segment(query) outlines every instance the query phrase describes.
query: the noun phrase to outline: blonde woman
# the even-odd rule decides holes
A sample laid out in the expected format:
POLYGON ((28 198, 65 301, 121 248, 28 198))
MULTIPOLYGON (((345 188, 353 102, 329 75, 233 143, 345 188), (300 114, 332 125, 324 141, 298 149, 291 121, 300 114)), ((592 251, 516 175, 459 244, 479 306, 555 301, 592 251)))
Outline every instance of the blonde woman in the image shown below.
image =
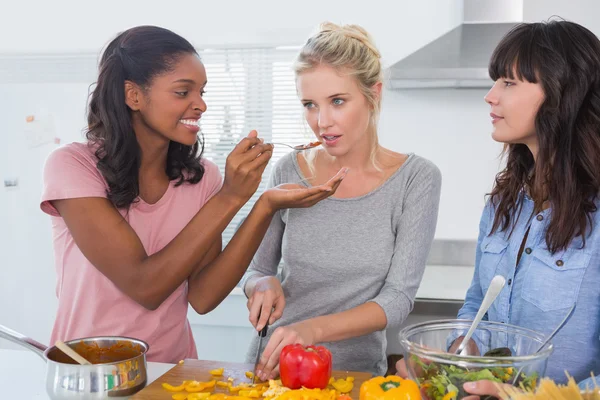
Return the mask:
MULTIPOLYGON (((251 323, 260 331, 268 320, 271 327, 256 373, 263 379, 277 376, 279 355, 284 346, 292 343, 325 345, 333 352, 334 369, 355 370, 383 374, 387 371, 385 328, 401 325, 412 309, 414 298, 421 280, 436 226, 442 174, 434 164, 414 154, 400 154, 384 148, 378 144, 377 126, 382 90, 382 70, 379 52, 366 31, 359 26, 324 23, 302 48, 294 65, 298 95, 304 107, 304 117, 317 139, 324 144, 310 153, 294 152, 281 159, 273 170, 270 185, 275 186, 282 182, 305 182, 306 186, 320 185, 343 166, 349 168, 344 183, 333 196, 309 209, 290 209, 277 212, 242 282, 248 301, 251 323), (281 259, 284 263, 281 282, 276 276, 281 259)), ((256 339, 248 350, 248 360, 253 362, 257 349, 256 339)))

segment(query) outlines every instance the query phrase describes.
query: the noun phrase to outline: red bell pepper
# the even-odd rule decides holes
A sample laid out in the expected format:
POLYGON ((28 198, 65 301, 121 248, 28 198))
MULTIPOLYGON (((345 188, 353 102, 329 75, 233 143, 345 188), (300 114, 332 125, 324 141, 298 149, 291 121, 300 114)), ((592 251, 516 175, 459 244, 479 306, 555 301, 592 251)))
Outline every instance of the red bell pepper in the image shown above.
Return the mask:
POLYGON ((281 380, 284 386, 290 389, 298 389, 302 387, 313 389, 317 388, 322 389, 326 388, 330 379, 332 370, 332 356, 329 350, 322 346, 310 346, 304 347, 300 344, 286 345, 280 355, 280 374, 281 380))

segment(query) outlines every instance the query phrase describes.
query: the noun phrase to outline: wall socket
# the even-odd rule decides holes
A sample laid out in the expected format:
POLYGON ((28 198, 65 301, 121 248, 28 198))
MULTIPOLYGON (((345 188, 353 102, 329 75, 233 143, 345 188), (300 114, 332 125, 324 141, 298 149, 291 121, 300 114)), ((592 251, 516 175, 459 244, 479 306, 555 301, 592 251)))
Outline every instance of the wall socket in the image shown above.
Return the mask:
POLYGON ((17 187, 18 185, 18 179, 14 178, 10 179, 4 179, 4 187, 9 188, 17 187))

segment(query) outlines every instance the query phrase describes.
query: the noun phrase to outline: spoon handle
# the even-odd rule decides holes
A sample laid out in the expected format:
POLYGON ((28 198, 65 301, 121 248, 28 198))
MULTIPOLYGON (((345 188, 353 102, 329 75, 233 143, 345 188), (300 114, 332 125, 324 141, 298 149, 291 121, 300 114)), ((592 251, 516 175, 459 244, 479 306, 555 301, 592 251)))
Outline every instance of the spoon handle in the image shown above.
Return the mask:
POLYGON ((466 347, 474 332, 485 314, 503 288, 506 282, 504 277, 498 275, 493 278, 474 320, 463 340, 457 350, 455 354, 466 355, 466 347))
POLYGON ((91 363, 83 357, 81 356, 62 341, 56 341, 55 346, 67 355, 77 362, 82 365, 91 365, 91 363))

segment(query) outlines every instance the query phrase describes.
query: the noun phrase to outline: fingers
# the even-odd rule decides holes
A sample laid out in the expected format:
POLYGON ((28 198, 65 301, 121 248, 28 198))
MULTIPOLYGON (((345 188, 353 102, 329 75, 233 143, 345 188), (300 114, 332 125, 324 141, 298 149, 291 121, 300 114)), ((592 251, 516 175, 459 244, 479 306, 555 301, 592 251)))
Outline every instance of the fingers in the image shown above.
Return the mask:
POLYGON ((260 140, 257 136, 251 137, 249 136, 241 140, 234 148, 231 153, 232 154, 241 154, 246 152, 250 149, 259 144, 261 144, 261 138, 260 140))
POLYGON ((267 323, 271 324, 281 317, 285 304, 285 300, 279 300, 278 303, 282 303, 282 305, 276 304, 277 313, 273 319, 272 311, 276 296, 273 291, 256 291, 248 301, 247 305, 250 312, 249 315, 249 321, 255 328, 258 331, 262 330, 267 323))
POLYGON ((467 382, 463 384, 464 390, 470 394, 477 395, 483 395, 498 396, 499 392, 499 388, 498 384, 492 381, 488 380, 481 380, 474 382, 467 382))
POLYGON ((274 309, 271 314, 271 316, 269 320, 269 324, 271 325, 277 321, 278 319, 282 317, 286 302, 285 301, 285 297, 282 295, 280 295, 274 304, 274 309))
POLYGON ((298 336, 296 332, 292 330, 283 328, 277 328, 271 337, 260 359, 259 365, 257 369, 257 372, 262 380, 265 380, 271 377, 279 361, 279 357, 282 350, 286 345, 298 342, 298 336))
POLYGON ((263 302, 260 313, 260 318, 259 316, 258 322, 256 326, 257 331, 262 330, 270 318, 272 309, 272 297, 267 293, 263 302))
POLYGON ((396 364, 397 375, 405 379, 409 378, 408 377, 408 372, 405 360, 404 359, 400 359, 396 364))
POLYGON ((255 292, 248 302, 248 306, 250 311, 249 318, 251 324, 256 328, 257 328, 259 312, 261 311, 264 298, 264 292, 256 292, 255 292))
POLYGON ((258 170, 262 174, 272 156, 273 152, 272 153, 272 147, 264 150, 264 151, 248 161, 248 166, 250 170, 258 170))
POLYGON ((333 187, 337 182, 338 186, 339 184, 343 179, 345 177, 349 170, 349 168, 345 167, 340 169, 337 173, 324 184, 326 186, 333 187))
POLYGON ((256 130, 251 130, 253 131, 250 131, 247 137, 250 138, 255 138, 259 135, 258 134, 256 130))
POLYGON ((272 154, 273 145, 269 144, 260 143, 255 145, 239 156, 240 158, 240 163, 244 164, 246 163, 250 163, 256 160, 260 156, 261 156, 265 153, 272 154))

